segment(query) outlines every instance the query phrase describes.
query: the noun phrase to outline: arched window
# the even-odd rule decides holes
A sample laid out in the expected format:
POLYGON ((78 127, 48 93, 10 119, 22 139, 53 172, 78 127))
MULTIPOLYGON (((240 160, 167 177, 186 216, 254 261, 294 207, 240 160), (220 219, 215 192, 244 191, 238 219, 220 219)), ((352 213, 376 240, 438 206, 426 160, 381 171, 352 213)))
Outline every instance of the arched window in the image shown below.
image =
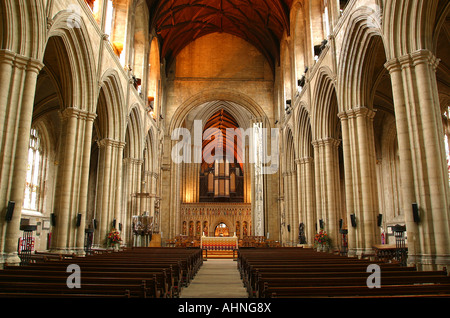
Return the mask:
POLYGON ((229 230, 228 226, 224 223, 222 222, 217 225, 215 229, 215 237, 228 237, 229 235, 229 230))
POLYGON ((240 131, 236 129, 238 128, 238 124, 231 114, 222 109, 213 115, 208 121, 204 129, 204 134, 210 134, 204 137, 203 148, 202 152, 203 156, 200 177, 200 194, 199 198, 200 202, 243 202, 244 184, 243 168, 242 167, 243 161, 240 157, 241 137, 240 131), (221 149, 222 154, 216 155, 216 149, 221 149), (234 128, 235 130, 235 136, 231 132, 234 128), (234 138, 237 137, 238 142, 235 142, 234 138))
POLYGON ((450 106, 449 106, 443 115, 444 131, 444 137, 445 147, 449 176, 449 185, 450 183, 450 106))
POLYGON ((41 182, 42 179, 44 162, 41 149, 41 143, 38 131, 37 129, 31 129, 28 154, 27 172, 26 179, 25 192, 23 206, 26 209, 37 211, 40 209, 41 196, 42 190, 41 192, 42 187, 41 182))

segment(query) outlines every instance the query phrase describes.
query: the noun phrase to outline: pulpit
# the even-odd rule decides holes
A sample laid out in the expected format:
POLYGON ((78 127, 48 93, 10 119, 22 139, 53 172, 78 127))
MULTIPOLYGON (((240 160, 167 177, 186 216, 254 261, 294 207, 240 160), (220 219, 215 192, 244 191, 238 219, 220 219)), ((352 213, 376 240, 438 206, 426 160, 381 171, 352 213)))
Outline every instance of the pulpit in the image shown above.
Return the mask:
POLYGON ((139 216, 132 216, 133 222, 133 230, 134 238, 133 247, 144 247, 148 246, 152 238, 153 218, 147 215, 143 215, 139 216))

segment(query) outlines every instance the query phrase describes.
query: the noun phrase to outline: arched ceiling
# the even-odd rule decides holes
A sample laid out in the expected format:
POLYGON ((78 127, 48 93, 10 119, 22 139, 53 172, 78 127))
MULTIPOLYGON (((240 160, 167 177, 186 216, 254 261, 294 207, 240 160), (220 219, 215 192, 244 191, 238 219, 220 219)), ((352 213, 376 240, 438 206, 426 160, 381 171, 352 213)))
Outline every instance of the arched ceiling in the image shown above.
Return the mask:
POLYGON ((155 30, 161 42, 161 58, 166 60, 168 65, 183 48, 193 41, 207 34, 218 32, 228 33, 239 37, 247 41, 259 49, 268 60, 272 67, 279 61, 279 54, 280 41, 285 31, 289 35, 289 13, 293 0, 147 0, 151 17, 150 28, 155 30))
MULTIPOLYGON (((235 129, 239 128, 239 125, 232 115, 225 110, 221 109, 211 116, 204 128, 204 133, 203 137, 202 150, 203 155, 215 155, 215 149, 220 146, 216 143, 222 143, 222 150, 224 155, 229 154, 233 154, 235 161, 240 164, 242 169, 243 158, 241 158, 242 150, 238 147, 242 145, 242 137, 238 129, 235 131, 236 135, 227 134, 227 129, 235 129), (207 130, 211 128, 213 130, 207 130), (218 134, 219 130, 221 134, 218 134), (236 137, 237 140, 233 139, 236 137)), ((211 166, 213 163, 207 164, 204 160, 201 168, 205 169, 205 166, 211 166)), ((230 161, 234 161, 230 157, 230 161)))

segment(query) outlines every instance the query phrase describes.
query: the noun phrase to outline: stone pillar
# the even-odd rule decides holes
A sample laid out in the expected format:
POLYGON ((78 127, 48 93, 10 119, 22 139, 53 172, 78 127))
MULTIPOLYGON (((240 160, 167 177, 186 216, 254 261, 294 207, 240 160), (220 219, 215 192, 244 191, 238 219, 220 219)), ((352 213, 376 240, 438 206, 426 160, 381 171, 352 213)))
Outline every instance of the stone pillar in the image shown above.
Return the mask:
POLYGON ((292 210, 292 221, 291 225, 292 241, 294 247, 298 244, 298 235, 299 219, 299 215, 300 211, 298 203, 299 199, 298 185, 297 176, 297 169, 294 169, 291 174, 292 196, 292 201, 293 205, 292 210))
POLYGON ((314 193, 315 195, 314 182, 314 162, 313 158, 303 158, 296 161, 297 165, 298 181, 298 189, 299 197, 301 196, 299 207, 300 211, 300 218, 298 223, 304 223, 305 227, 305 232, 306 240, 308 245, 313 245, 314 241, 315 229, 315 200, 314 193))
POLYGON ((355 228, 351 224, 350 215, 356 214, 355 206, 356 206, 355 200, 359 203, 359 197, 355 199, 353 193, 355 191, 357 191, 356 185, 353 185, 353 174, 357 172, 356 169, 354 171, 352 164, 352 156, 351 139, 353 140, 354 136, 350 131, 347 113, 344 112, 339 114, 341 122, 342 133, 343 151, 344 163, 346 167, 345 172, 345 188, 346 211, 347 215, 344 221, 346 224, 348 231, 347 242, 348 240, 348 256, 353 257, 357 255, 357 240, 355 228))
POLYGON ((154 215, 155 209, 155 205, 157 198, 156 198, 158 195, 158 190, 157 188, 159 175, 157 173, 153 172, 152 174, 151 172, 151 188, 150 193, 152 197, 150 200, 150 209, 151 215, 155 216, 154 215))
POLYGON ((78 228, 76 240, 76 248, 79 253, 83 253, 84 249, 85 228, 87 211, 88 188, 89 178, 89 174, 91 154, 92 140, 93 123, 96 117, 96 114, 86 113, 83 118, 85 122, 84 129, 83 149, 82 153, 81 174, 80 192, 79 203, 79 212, 82 216, 80 225, 78 228))
POLYGON ((138 215, 142 213, 140 210, 140 200, 135 198, 134 194, 141 191, 141 169, 143 162, 142 160, 131 158, 126 158, 122 160, 124 166, 123 171, 126 171, 126 175, 124 176, 126 181, 126 188, 122 200, 126 200, 126 208, 123 215, 123 228, 127 231, 124 237, 126 237, 130 244, 132 244, 133 238, 131 233, 132 221, 132 216, 138 215))
POLYGON ((37 78, 38 73, 43 66, 41 62, 6 50, 0 50, 0 142, 0 209, 5 211, 9 201, 15 201, 15 210, 10 221, 5 223, 3 212, 2 216, 0 234, 0 263, 8 262, 10 264, 21 262, 17 254, 17 245, 18 239, 21 235, 20 228, 21 209, 23 201, 28 153, 28 148, 37 78))
POLYGON ((291 175, 291 171, 283 173, 284 181, 284 192, 285 210, 285 214, 286 234, 285 239, 286 237, 286 242, 283 242, 290 245, 292 241, 292 230, 293 222, 292 211, 293 207, 292 196, 291 175))
POLYGON ((420 50, 386 62, 386 68, 390 71, 393 88, 394 100, 400 159, 400 170, 402 185, 403 212, 406 220, 408 243, 408 263, 413 264, 422 263, 432 268, 447 266, 450 262, 449 207, 449 192, 448 173, 444 145, 444 138, 435 72, 438 63, 436 58, 430 51, 420 50), (414 223, 411 207, 413 203, 418 203, 420 214, 420 223, 414 223))
POLYGON ((327 138, 314 141, 313 144, 315 151, 315 158, 317 158, 318 164, 316 164, 316 177, 318 182, 315 187, 321 190, 316 196, 318 215, 317 220, 322 219, 325 225, 324 228, 328 234, 332 241, 332 246, 335 248, 339 246, 339 219, 341 215, 341 203, 339 169, 339 158, 338 149, 340 141, 333 138, 327 138))
POLYGON ((124 212, 123 227, 128 231, 124 236, 123 234, 124 244, 131 245, 133 238, 131 229, 132 225, 132 203, 133 181, 133 168, 132 159, 126 157, 123 161, 123 167, 125 184, 124 194, 122 199, 125 203, 124 212))
POLYGON ((96 245, 102 247, 106 241, 106 236, 110 229, 108 225, 108 215, 111 210, 109 202, 111 200, 108 192, 111 186, 111 172, 112 142, 108 139, 103 139, 98 141, 100 161, 99 159, 98 176, 97 208, 96 214, 96 218, 98 222, 98 226, 95 238, 96 245))
POLYGON ((301 159, 295 159, 296 169, 297 175, 296 173, 297 185, 297 239, 298 244, 299 242, 299 238, 298 236, 299 232, 298 228, 301 222, 302 223, 306 224, 306 199, 305 195, 306 195, 304 172, 304 168, 301 163, 301 159))
POLYGON ((283 183, 283 191, 282 212, 282 235, 281 239, 284 246, 289 239, 289 233, 287 229, 287 225, 290 224, 289 210, 289 200, 288 189, 289 189, 287 180, 288 174, 285 172, 282 173, 283 183))
POLYGON ((162 240, 165 240, 171 238, 170 233, 171 228, 175 234, 180 233, 177 228, 176 230, 172 227, 170 227, 171 217, 170 213, 171 211, 171 196, 173 196, 175 192, 173 192, 173 185, 174 181, 172 174, 172 170, 175 170, 175 163, 172 162, 171 157, 171 152, 173 144, 170 135, 165 135, 164 140, 164 145, 163 149, 165 149, 163 155, 161 167, 161 178, 160 182, 161 188, 160 223, 162 235, 162 240))
POLYGON ((374 244, 380 243, 380 234, 377 225, 377 214, 379 213, 376 169, 376 158, 374 137, 373 130, 373 120, 375 113, 367 108, 361 107, 354 110, 356 116, 358 140, 358 147, 360 155, 358 158, 360 170, 362 203, 362 224, 360 224, 364 231, 363 246, 364 252, 372 252, 374 244))
POLYGON ((75 108, 66 108, 61 115, 62 129, 60 155, 60 163, 58 167, 58 175, 56 183, 55 202, 54 212, 56 217, 56 223, 53 228, 52 241, 52 251, 66 253, 71 252, 69 239, 70 231, 74 229, 72 225, 73 210, 72 205, 74 194, 74 177, 77 152, 76 146, 77 144, 77 135, 78 125, 82 122, 79 120, 80 110, 75 108))
POLYGON ((96 233, 95 242, 98 246, 103 246, 107 235, 113 226, 113 220, 116 219, 116 228, 118 228, 118 224, 120 221, 120 212, 122 168, 122 162, 124 143, 110 139, 105 138, 98 142, 99 148, 100 163, 98 171, 99 178, 97 197, 97 207, 96 216, 99 226, 96 233))
POLYGON ((112 194, 114 197, 114 217, 112 218, 116 220, 116 229, 119 230, 119 222, 122 226, 122 229, 126 229, 123 225, 123 221, 126 217, 126 212, 122 210, 122 201, 124 198, 122 197, 123 173, 123 156, 125 144, 124 142, 115 142, 115 171, 116 179, 115 186, 112 190, 112 194))
POLYGON ((341 119, 343 135, 344 163, 346 167, 351 167, 350 171, 346 172, 347 215, 349 227, 349 253, 352 255, 371 252, 374 244, 378 244, 380 235, 377 225, 377 214, 379 213, 376 171, 376 157, 373 130, 373 120, 375 112, 365 107, 357 107, 338 114, 341 119), (356 228, 351 226, 350 215, 355 214, 357 224, 356 228))

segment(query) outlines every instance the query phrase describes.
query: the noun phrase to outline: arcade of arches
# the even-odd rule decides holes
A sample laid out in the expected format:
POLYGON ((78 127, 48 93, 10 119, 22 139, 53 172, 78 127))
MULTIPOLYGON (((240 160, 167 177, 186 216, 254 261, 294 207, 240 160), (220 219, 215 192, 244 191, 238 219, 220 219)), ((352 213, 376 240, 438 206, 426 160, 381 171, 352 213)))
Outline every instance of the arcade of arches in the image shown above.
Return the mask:
POLYGON ((450 265, 449 139, 450 135, 450 5, 448 1, 339 0, 250 0, 242 4, 235 0, 35 0, 1 1, 0 6, 0 237, 0 263, 18 263, 18 241, 25 225, 34 225, 34 250, 84 254, 86 229, 93 229, 93 247, 104 248, 108 232, 114 227, 120 231, 124 247, 135 244, 135 217, 148 216, 150 232, 160 235, 162 244, 181 236, 237 236, 241 241, 254 236, 285 246, 313 245, 315 235, 321 228, 329 234, 333 251, 342 249, 342 230, 347 230, 346 242, 349 256, 372 252, 375 245, 393 243, 392 226, 405 225, 409 264, 437 267, 450 265), (173 149, 183 152, 184 161, 175 162, 173 149))

